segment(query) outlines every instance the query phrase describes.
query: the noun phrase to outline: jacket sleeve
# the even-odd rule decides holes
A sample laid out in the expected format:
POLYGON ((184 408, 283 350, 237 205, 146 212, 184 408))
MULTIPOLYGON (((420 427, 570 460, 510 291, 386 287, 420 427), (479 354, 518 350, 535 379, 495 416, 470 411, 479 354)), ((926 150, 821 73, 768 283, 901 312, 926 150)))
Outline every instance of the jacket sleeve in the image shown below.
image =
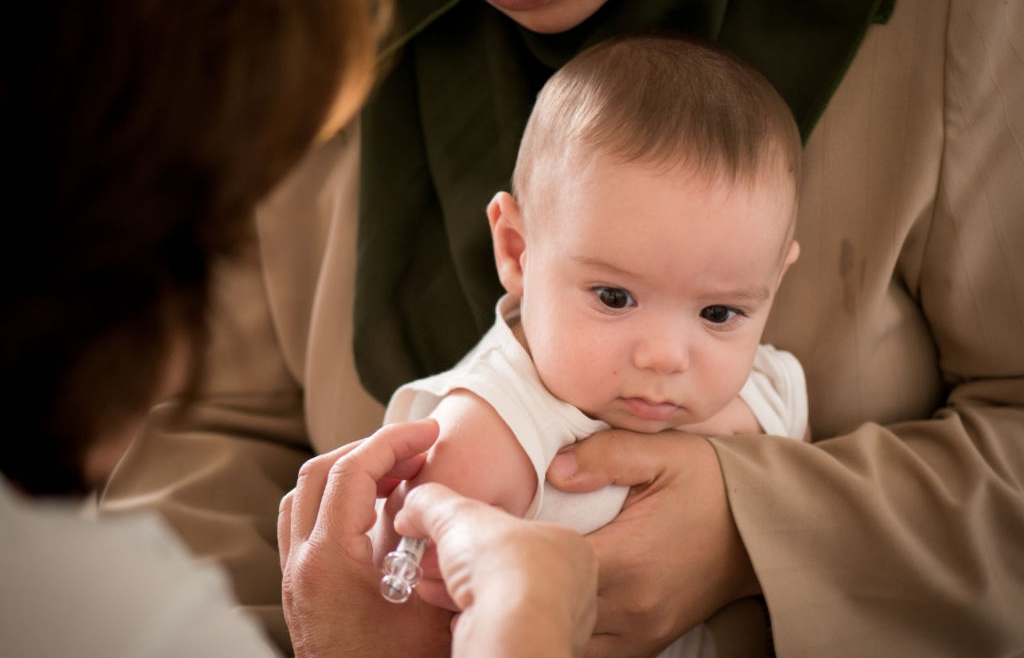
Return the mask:
MULTIPOLYGON (((870 256, 829 263, 858 273, 859 287, 835 290, 839 310, 845 293, 860 315, 832 317, 831 323, 850 322, 846 343, 813 346, 813 337, 797 348, 807 360, 814 426, 816 410, 871 399, 872 390, 846 399, 820 399, 837 379, 861 383, 876 375, 900 382, 896 359, 863 371, 828 372, 820 367, 824 352, 855 345, 868 352, 887 336, 909 332, 908 323, 892 321, 899 313, 894 290, 914 302, 930 340, 939 393, 929 411, 901 415, 866 403, 839 434, 810 446, 776 440, 715 439, 732 510, 765 594, 779 656, 1003 656, 1024 653, 1024 318, 1024 41, 1024 5, 1011 2, 952 0, 945 17, 939 4, 900 0, 893 21, 908 27, 894 53, 929 48, 920 27, 926 21, 941 21, 940 98, 941 139, 931 198, 913 205, 914 222, 890 230, 886 241, 901 240, 892 270, 882 279, 870 256), (872 314, 864 299, 875 299, 874 334, 858 319, 872 314)), ((899 58, 884 59, 887 50, 869 48, 860 55, 878 58, 874 71, 900 66, 899 58)), ((903 197, 933 174, 893 181, 903 197)), ((857 245, 857 226, 837 226, 845 245, 857 245)), ((883 72, 865 92, 884 104, 883 72)), ((894 149, 893 158, 914 159, 914 150, 894 149)), ((928 369, 921 369, 916 380, 927 389, 928 369)), ((874 134, 869 127, 858 139, 869 142, 874 134)), ((802 246, 812 250, 828 241, 816 240, 802 246)), ((928 77, 923 66, 907 76, 928 77)), ((822 220, 841 224, 847 220, 839 215, 822 220)), ((912 134, 917 128, 903 125, 900 133, 912 134)), ((900 398, 901 390, 889 389, 889 398, 900 398)), ((819 285, 828 288, 827 276, 819 274, 819 285)))

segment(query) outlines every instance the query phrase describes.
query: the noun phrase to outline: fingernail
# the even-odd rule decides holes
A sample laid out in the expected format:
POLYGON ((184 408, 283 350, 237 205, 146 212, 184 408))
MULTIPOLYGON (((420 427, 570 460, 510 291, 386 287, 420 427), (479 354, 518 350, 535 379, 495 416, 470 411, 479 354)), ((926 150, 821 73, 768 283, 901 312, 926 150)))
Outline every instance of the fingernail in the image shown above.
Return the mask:
POLYGON ((554 457, 549 468, 549 473, 554 475, 559 478, 567 480, 574 476, 577 472, 578 468, 577 460, 572 452, 560 452, 554 457))

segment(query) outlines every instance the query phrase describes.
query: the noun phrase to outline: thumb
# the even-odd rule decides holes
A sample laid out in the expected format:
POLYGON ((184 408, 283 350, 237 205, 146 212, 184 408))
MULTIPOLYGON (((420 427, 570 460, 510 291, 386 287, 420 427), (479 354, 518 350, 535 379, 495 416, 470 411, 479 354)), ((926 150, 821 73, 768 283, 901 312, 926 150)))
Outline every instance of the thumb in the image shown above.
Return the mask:
POLYGON ((681 458, 692 446, 692 441, 703 441, 698 436, 672 430, 654 434, 645 434, 622 430, 608 430, 596 434, 559 452, 547 470, 547 480, 557 488, 570 492, 587 492, 612 484, 627 486, 645 485, 655 480, 665 469, 665 464, 676 458, 681 458))
POLYGON ((411 490, 405 500, 402 508, 395 517, 395 529, 399 534, 417 537, 428 537, 436 543, 440 542, 447 531, 454 522, 461 517, 460 509, 471 501, 438 483, 424 483, 411 490))

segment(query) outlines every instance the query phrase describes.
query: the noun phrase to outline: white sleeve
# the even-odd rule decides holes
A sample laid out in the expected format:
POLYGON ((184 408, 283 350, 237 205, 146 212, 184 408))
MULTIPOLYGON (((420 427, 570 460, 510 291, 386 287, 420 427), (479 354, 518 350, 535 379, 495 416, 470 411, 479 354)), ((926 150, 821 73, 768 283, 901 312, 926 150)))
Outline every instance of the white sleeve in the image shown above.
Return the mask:
POLYGON ((766 434, 786 437, 802 440, 806 432, 808 421, 808 403, 805 376, 801 365, 793 354, 767 345, 760 345, 756 354, 752 372, 739 395, 751 409, 766 434))
POLYGON ((25 658, 47 658, 51 656, 103 656, 113 658, 272 658, 279 655, 271 646, 261 627, 238 607, 225 572, 215 563, 198 563, 161 519, 148 515, 133 515, 96 521, 80 518, 73 506, 38 500, 24 500, 5 490, 0 481, 0 552, 0 633, 3 654, 25 658))

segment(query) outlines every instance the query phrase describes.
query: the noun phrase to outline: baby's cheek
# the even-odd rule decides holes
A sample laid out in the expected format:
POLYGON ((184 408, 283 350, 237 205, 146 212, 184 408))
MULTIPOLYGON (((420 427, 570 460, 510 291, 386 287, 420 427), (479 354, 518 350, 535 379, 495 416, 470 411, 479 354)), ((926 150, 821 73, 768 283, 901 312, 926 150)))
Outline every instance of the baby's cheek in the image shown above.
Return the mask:
POLYGON ((721 368, 711 369, 704 381, 708 382, 709 386, 704 390, 708 398, 708 403, 718 409, 723 408, 735 398, 749 377, 750 367, 744 362, 738 360, 733 362, 726 361, 721 368))
POLYGON ((565 359, 551 361, 544 369, 538 368, 541 379, 548 391, 557 398, 576 406, 582 406, 587 396, 586 387, 580 384, 587 379, 587 374, 580 366, 565 359))

